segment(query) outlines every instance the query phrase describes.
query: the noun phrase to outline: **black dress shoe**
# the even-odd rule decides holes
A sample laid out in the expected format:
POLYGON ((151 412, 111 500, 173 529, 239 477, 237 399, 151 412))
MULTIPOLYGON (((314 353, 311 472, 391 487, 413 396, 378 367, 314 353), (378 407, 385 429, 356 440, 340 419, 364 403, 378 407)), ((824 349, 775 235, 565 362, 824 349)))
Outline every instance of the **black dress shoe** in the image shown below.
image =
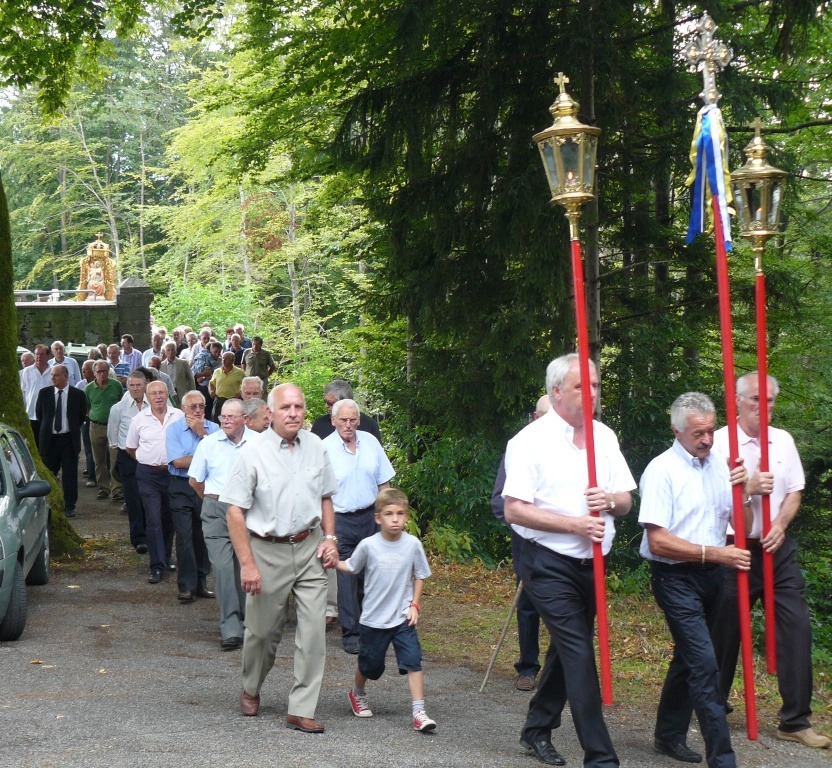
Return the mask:
POLYGON ((139 554, 145 554, 148 552, 148 548, 146 544, 142 543, 135 545, 135 551, 139 554))
POLYGON ((702 763, 702 755, 692 750, 683 742, 672 744, 656 739, 654 742, 654 747, 657 752, 661 753, 683 762, 692 763, 702 763))
POLYGON ((198 597, 205 598, 215 598, 216 596, 214 591, 210 590, 204 585, 198 585, 193 594, 198 597))
POLYGON ((163 577, 163 571, 160 569, 153 569, 149 578, 148 577, 148 582, 152 584, 157 584, 161 582, 163 577))
POLYGON ((181 603, 189 603, 193 602, 194 598, 194 593, 189 590, 184 591, 180 591, 178 594, 178 601, 181 603))
POLYGON ((65 512, 67 518, 74 518, 76 515, 76 511, 74 506, 70 506, 66 507, 65 512))
POLYGON ((522 746, 531 752, 533 752, 538 759, 545 764, 550 765, 562 766, 566 765, 566 761, 547 739, 542 739, 534 742, 530 742, 521 738, 520 742, 522 746))
POLYGON ((175 563, 171 560, 169 560, 167 564, 167 569, 170 571, 176 571, 177 568, 175 563))
POLYGON ((243 643, 243 638, 237 637, 231 637, 221 640, 220 646, 223 651, 230 651, 238 649, 242 647, 243 643))

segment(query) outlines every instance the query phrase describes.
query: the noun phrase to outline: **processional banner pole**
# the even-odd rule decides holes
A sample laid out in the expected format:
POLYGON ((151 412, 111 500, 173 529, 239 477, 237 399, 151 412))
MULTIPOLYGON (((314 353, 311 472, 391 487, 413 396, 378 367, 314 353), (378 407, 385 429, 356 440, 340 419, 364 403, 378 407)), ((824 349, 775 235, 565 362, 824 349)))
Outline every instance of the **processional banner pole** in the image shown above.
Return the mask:
MULTIPOLYGON (((687 58, 703 72, 704 88, 701 94, 704 104, 698 115, 691 153, 694 168, 687 182, 693 185, 693 205, 687 239, 688 243, 705 230, 709 204, 714 229, 726 414, 729 442, 729 461, 732 468, 739 461, 736 396, 730 291, 727 252, 732 247, 728 206, 731 198, 729 173, 727 167, 727 139, 721 113, 717 105, 720 95, 716 88, 716 72, 726 67, 732 56, 730 49, 712 37, 717 26, 706 12, 698 25, 698 37, 686 49, 687 58)), ((758 734, 748 580, 748 572, 737 570, 738 599, 747 736, 751 740, 757 740, 758 734)), ((746 540, 743 503, 744 491, 740 485, 732 485, 734 517, 735 547, 746 549, 746 540)))

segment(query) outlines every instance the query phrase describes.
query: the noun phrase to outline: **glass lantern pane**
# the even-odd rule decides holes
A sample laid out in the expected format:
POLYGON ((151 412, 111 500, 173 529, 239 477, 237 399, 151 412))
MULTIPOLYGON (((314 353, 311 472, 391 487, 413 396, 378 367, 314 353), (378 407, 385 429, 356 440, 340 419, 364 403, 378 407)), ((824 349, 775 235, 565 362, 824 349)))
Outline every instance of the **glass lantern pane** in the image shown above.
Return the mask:
POLYGON ((538 144, 551 193, 554 195, 560 185, 554 147, 549 141, 538 144))
POLYGON ((738 185, 737 185, 733 187, 734 206, 736 210, 739 222, 742 228, 746 227, 748 223, 748 212, 745 204, 744 189, 738 185))
POLYGON ((580 170, 579 163, 580 147, 570 136, 564 142, 561 148, 561 155, 563 166, 564 182, 567 187, 578 183, 580 178, 580 170))
POLYGON ((746 192, 747 198, 747 203, 751 222, 760 222, 762 215, 760 190, 756 184, 750 184, 746 192))
POLYGON ((597 142, 596 138, 591 136, 586 136, 583 145, 584 149, 582 178, 585 184, 590 185, 594 178, 595 164, 596 160, 597 142))
POLYGON ((767 223, 769 228, 776 228, 780 217, 780 208, 782 189, 782 182, 777 181, 774 184, 772 192, 771 206, 768 215, 767 223))

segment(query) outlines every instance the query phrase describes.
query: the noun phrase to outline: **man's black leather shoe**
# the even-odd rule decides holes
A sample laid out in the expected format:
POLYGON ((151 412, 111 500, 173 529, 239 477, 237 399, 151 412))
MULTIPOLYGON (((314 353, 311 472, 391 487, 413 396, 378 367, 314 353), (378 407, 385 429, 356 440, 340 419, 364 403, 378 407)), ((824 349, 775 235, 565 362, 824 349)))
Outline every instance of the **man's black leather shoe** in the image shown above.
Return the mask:
POLYGON ((676 744, 672 744, 656 739, 654 742, 654 748, 659 752, 680 761, 690 763, 702 763, 702 756, 688 747, 686 743, 682 742, 676 744))
POLYGON ((178 601, 181 603, 189 603, 193 602, 194 598, 194 593, 188 590, 178 592, 178 601))
POLYGON ((194 595, 198 597, 205 598, 215 598, 216 596, 214 591, 210 590, 204 585, 198 585, 194 591, 194 595))
POLYGON ((562 766, 566 765, 566 761, 554 747, 549 740, 543 739, 534 742, 530 742, 521 738, 520 744, 528 750, 534 753, 541 762, 548 765, 562 766))
POLYGON ((159 569, 153 569, 149 578, 148 577, 148 582, 152 584, 157 584, 161 582, 163 577, 163 572, 159 569))

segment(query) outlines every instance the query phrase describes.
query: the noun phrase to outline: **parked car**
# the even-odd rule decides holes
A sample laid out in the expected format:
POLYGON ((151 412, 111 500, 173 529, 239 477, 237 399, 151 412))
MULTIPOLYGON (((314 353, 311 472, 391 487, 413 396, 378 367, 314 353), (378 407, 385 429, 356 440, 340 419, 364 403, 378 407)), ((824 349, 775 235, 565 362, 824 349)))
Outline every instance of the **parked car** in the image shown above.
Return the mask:
POLYGON ((49 508, 47 498, 50 491, 50 484, 38 476, 32 456, 24 439, 16 430, 0 423, 0 641, 18 640, 24 630, 27 616, 27 585, 42 585, 48 583, 50 577, 49 508))
POLYGON ((68 342, 65 346, 65 354, 68 356, 73 358, 81 367, 86 360, 87 360, 89 351, 95 347, 90 345, 68 342))

